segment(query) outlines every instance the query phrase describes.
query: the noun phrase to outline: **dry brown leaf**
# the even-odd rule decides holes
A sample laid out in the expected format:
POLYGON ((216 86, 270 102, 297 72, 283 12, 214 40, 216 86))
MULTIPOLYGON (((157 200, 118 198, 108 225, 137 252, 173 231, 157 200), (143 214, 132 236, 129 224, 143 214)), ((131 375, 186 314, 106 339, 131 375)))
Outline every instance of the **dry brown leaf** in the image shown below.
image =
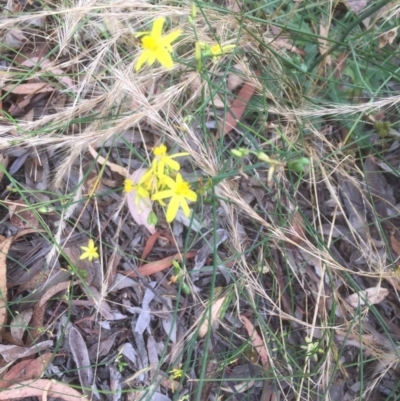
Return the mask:
POLYGON ((49 348, 53 346, 53 340, 48 340, 37 344, 31 347, 25 347, 14 345, 6 345, 0 344, 0 353, 6 362, 10 362, 38 353, 38 352, 49 348))
POLYGON ((44 372, 52 358, 54 354, 50 353, 46 353, 35 359, 31 359, 20 362, 11 368, 4 376, 0 381, 0 388, 6 388, 15 383, 21 382, 26 380, 39 379, 44 372))
POLYGON ((70 282, 68 281, 66 282, 62 282, 55 285, 47 290, 43 295, 40 300, 36 305, 33 313, 30 333, 31 333, 28 339, 29 341, 36 340, 40 336, 42 327, 43 325, 46 306, 47 301, 51 298, 56 294, 60 292, 69 288, 70 282))
POLYGON ((351 295, 346 298, 346 300, 351 306, 355 308, 359 306, 365 305, 367 299, 370 304, 377 304, 384 300, 389 293, 388 289, 378 286, 374 287, 371 287, 357 293, 351 295))
POLYGON ((368 3, 368 0, 344 0, 344 2, 349 8, 351 10, 357 15, 362 11, 364 10, 368 3))
MULTIPOLYGON (((327 24, 321 20, 319 28, 319 35, 318 39, 319 47, 320 54, 323 55, 327 52, 329 48, 329 44, 327 40, 322 38, 327 38, 329 33, 329 30, 327 24)), ((327 66, 332 64, 332 59, 330 55, 328 55, 328 56, 324 58, 324 62, 327 66)))
POLYGON ((227 88, 232 91, 233 91, 241 85, 243 84, 244 80, 244 72, 242 69, 240 64, 237 64, 233 66, 234 69, 238 71, 238 73, 234 72, 230 72, 228 75, 227 80, 227 88), (239 70, 243 74, 239 75, 239 70))
POLYGON ((62 399, 65 401, 87 401, 87 398, 74 389, 65 384, 51 380, 42 379, 38 380, 28 380, 12 386, 5 391, 0 392, 0 401, 5 401, 13 399, 21 399, 29 397, 42 397, 45 390, 48 390, 48 396, 62 399), (50 383, 50 387, 48 387, 50 383))
POLYGON ((94 305, 95 307, 102 316, 107 320, 114 320, 114 317, 111 311, 111 309, 109 305, 105 300, 105 298, 95 287, 91 286, 81 285, 81 289, 85 292, 89 300, 93 300, 94 301, 94 305))
POLYGON ((246 82, 243 86, 239 93, 237 97, 227 111, 227 113, 225 121, 221 121, 218 128, 218 135, 222 136, 228 133, 235 128, 238 122, 242 116, 246 108, 249 101, 253 95, 256 88, 254 82, 246 82))
POLYGON ((268 368, 269 366, 269 359, 268 354, 262 339, 256 330, 253 325, 247 317, 241 314, 240 318, 244 325, 250 337, 251 342, 253 346, 256 350, 260 357, 261 363, 263 367, 268 368))
POLYGON ((10 221, 15 227, 20 228, 33 228, 41 226, 39 222, 35 215, 23 199, 19 199, 9 203, 10 217, 10 221))
POLYGON ((305 233, 305 222, 302 216, 299 212, 300 211, 296 211, 293 215, 291 222, 292 223, 290 229, 288 237, 294 242, 298 244, 302 243, 305 239, 306 238, 305 233))
POLYGON ((42 229, 25 229, 20 232, 14 236, 6 238, 3 242, 0 243, 0 328, 3 327, 6 322, 7 318, 7 307, 6 309, 7 295, 6 262, 8 253, 11 245, 13 241, 24 235, 34 232, 42 232, 42 229))
POLYGON ((211 102, 210 100, 210 105, 216 108, 225 108, 225 102, 221 99, 220 95, 216 94, 213 98, 211 102))
POLYGON ((78 372, 80 382, 82 387, 86 389, 85 393, 89 398, 91 393, 90 389, 92 388, 94 381, 94 376, 92 367, 89 358, 88 350, 85 342, 82 336, 78 330, 74 326, 69 330, 68 339, 71 350, 78 372))
POLYGON ((12 320, 11 324, 10 325, 10 331, 12 336, 17 344, 22 345, 23 345, 22 339, 33 314, 33 309, 29 309, 22 311, 15 316, 12 320))
POLYGON ((22 95, 30 95, 40 93, 50 92, 55 91, 55 88, 46 83, 26 83, 24 84, 15 85, 13 84, 7 85, 1 88, 2 91, 10 92, 10 93, 22 95))
POLYGON ((7 310, 6 306, 7 302, 7 281, 6 274, 7 268, 6 263, 7 255, 9 251, 11 245, 15 237, 9 237, 3 241, 0 245, 0 327, 2 327, 6 324, 7 318, 7 310))
POLYGON ((14 384, 12 382, 17 375, 35 359, 28 359, 20 362, 13 366, 0 380, 0 389, 3 389, 8 387, 12 384, 14 384))
POLYGON ((112 171, 117 173, 124 177, 128 177, 128 173, 127 169, 116 164, 110 162, 103 157, 97 153, 91 145, 88 145, 88 149, 93 158, 100 164, 103 165, 107 165, 111 170, 112 171))
POLYGON ((399 257, 400 255, 400 243, 396 238, 394 234, 394 231, 392 231, 390 237, 390 243, 393 250, 399 257))
POLYGON ((392 44, 393 40, 395 39, 397 35, 397 31, 398 27, 396 27, 386 32, 379 36, 379 42, 378 47, 381 48, 382 48, 389 44, 392 44))
POLYGON ((211 320, 211 325, 219 318, 221 311, 221 309, 226 297, 223 297, 215 301, 211 307, 211 318, 209 319, 209 312, 208 308, 206 312, 206 316, 202 324, 199 329, 199 337, 202 338, 206 335, 209 329, 209 324, 211 320))
MULTIPOLYGON (((149 276, 156 273, 164 270, 172 266, 172 261, 174 260, 178 261, 182 260, 182 254, 178 254, 171 256, 167 257, 158 261, 151 262, 144 265, 139 268, 138 269, 139 274, 143 276, 149 276)), ((187 259, 195 257, 197 252, 192 251, 186 253, 184 257, 187 259)), ((135 276, 135 273, 130 272, 128 275, 131 276, 135 276)))

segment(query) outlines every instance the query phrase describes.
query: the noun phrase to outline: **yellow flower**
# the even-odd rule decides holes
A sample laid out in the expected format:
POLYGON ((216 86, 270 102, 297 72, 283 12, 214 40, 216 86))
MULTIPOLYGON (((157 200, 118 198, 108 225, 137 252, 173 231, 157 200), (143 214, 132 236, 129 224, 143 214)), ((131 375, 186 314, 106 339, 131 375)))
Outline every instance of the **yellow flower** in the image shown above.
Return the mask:
POLYGON ((210 46, 210 55, 213 56, 214 60, 216 57, 217 59, 221 57, 224 54, 226 54, 232 51, 236 46, 237 45, 229 45, 221 46, 218 44, 210 46))
POLYGON ((183 370, 181 369, 171 369, 169 373, 171 378, 174 380, 181 378, 183 374, 183 370))
POLYGON ((164 175, 166 166, 175 171, 179 171, 180 167, 179 163, 173 159, 177 157, 189 155, 189 153, 187 152, 176 153, 176 154, 169 156, 167 153, 167 147, 162 144, 161 146, 155 147, 153 151, 155 158, 154 160, 156 168, 156 172, 160 179, 164 175))
POLYGON ((82 260, 88 258, 90 262, 91 262, 93 258, 98 258, 99 256, 98 252, 97 251, 97 247, 94 246, 94 241, 91 239, 90 239, 87 247, 83 246, 79 247, 85 252, 80 256, 80 260, 82 260))
POLYGON ((125 193, 129 193, 133 191, 133 190, 136 191, 135 201, 136 205, 140 206, 140 203, 149 199, 150 199, 150 196, 148 191, 143 185, 142 180, 137 184, 134 183, 131 179, 127 178, 124 182, 124 191, 125 193))
POLYGON ((214 62, 218 61, 222 55, 229 53, 236 48, 236 45, 226 45, 222 46, 218 44, 210 45, 200 41, 195 44, 195 57, 198 63, 201 58, 200 50, 203 50, 203 57, 211 57, 214 62))
POLYGON ((141 39, 141 46, 144 50, 137 62, 135 70, 138 71, 146 62, 150 66, 157 60, 161 65, 167 68, 171 68, 173 65, 173 61, 170 54, 173 50, 171 44, 174 41, 180 36, 182 32, 181 30, 177 30, 163 37, 162 34, 163 25, 166 20, 163 18, 159 18, 154 21, 151 32, 145 32, 141 39))
POLYGON ((152 196, 152 200, 161 200, 167 198, 171 198, 168 207, 166 216, 167 222, 171 222, 175 218, 178 211, 179 207, 182 207, 184 214, 185 212, 186 217, 190 217, 190 209, 188 205, 187 200, 195 202, 197 199, 197 194, 190 189, 190 184, 184 180, 179 172, 176 177, 176 182, 169 177, 165 176, 165 181, 167 185, 170 189, 158 192, 152 196))
POLYGON ((124 192, 126 193, 130 193, 134 189, 135 185, 132 180, 127 178, 127 179, 124 180, 124 192))

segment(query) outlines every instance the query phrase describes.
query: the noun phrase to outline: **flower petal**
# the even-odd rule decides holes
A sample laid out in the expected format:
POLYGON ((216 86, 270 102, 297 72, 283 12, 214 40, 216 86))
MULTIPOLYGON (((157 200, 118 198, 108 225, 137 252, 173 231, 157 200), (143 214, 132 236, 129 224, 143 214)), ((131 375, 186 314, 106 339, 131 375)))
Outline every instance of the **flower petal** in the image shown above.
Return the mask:
POLYGON ((149 52, 149 56, 147 62, 150 67, 155 61, 156 59, 156 53, 155 55, 154 51, 150 51, 152 52, 149 52))
POLYGON ((168 158, 165 158, 165 164, 168 166, 172 169, 176 171, 178 171, 180 168, 180 164, 176 161, 170 158, 170 157, 166 157, 168 158))
POLYGON ((178 185, 183 182, 183 179, 181 174, 179 173, 177 173, 176 180, 176 184, 178 185))
POLYGON ((163 181, 163 184, 167 185, 169 188, 173 190, 175 187, 176 189, 176 185, 175 181, 171 178, 167 176, 163 176, 162 183, 163 181))
POLYGON ((161 38, 162 33, 163 25, 165 21, 165 18, 159 18, 154 21, 151 33, 151 35, 154 39, 158 39, 161 38))
POLYGON ((170 33, 162 38, 162 45, 166 47, 167 47, 167 49, 172 51, 171 44, 174 41, 182 34, 182 30, 177 30, 175 31, 170 33))
POLYGON ((163 190, 165 191, 161 191, 154 194, 151 199, 154 200, 158 200, 163 199, 174 196, 174 194, 175 194, 173 190, 163 190))
POLYGON ((180 204, 179 197, 175 197, 177 196, 173 197, 172 198, 168 206, 166 217, 166 219, 168 223, 172 222, 174 218, 175 218, 179 208, 180 204))
POLYGON ((183 198, 181 201, 181 206, 186 217, 189 217, 190 215, 190 209, 185 199, 183 198))
POLYGON ((161 47, 159 48, 158 48, 156 52, 154 52, 155 57, 159 62, 161 65, 168 69, 173 67, 173 61, 171 56, 169 52, 165 49, 161 47))
POLYGON ((139 71, 143 64, 147 62, 151 53, 148 51, 144 51, 139 57, 139 58, 136 64, 135 71, 139 71))
POLYGON ((186 192, 188 193, 185 193, 184 197, 189 200, 193 202, 196 202, 197 200, 197 195, 194 191, 190 190, 188 191, 186 192))
POLYGON ((87 251, 85 252, 80 256, 80 260, 87 259, 85 258, 89 257, 90 253, 91 252, 87 251))

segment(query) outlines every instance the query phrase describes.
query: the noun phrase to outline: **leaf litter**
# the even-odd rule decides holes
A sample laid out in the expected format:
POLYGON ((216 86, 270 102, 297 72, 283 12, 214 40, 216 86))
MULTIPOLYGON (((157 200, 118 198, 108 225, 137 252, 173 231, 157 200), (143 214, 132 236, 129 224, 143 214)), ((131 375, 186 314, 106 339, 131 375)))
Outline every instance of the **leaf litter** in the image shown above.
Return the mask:
MULTIPOLYGON (((136 43, 124 21, 127 19, 116 11, 74 33, 74 41, 84 40, 89 48, 68 65, 66 52, 54 55, 49 43, 39 42, 34 50, 28 44, 35 29, 43 29, 46 18, 25 19, 31 29, 9 28, 5 44, 20 53, 9 73, 1 74, 3 95, 1 109, 18 119, 18 130, 11 119, 2 121, 7 132, 6 149, 2 157, 1 321, 3 342, 0 354, 13 365, 2 374, 0 399, 57 397, 62 399, 85 399, 83 394, 104 400, 134 399, 135 394, 160 401, 200 391, 202 401, 221 394, 252 395, 254 399, 292 399, 291 386, 305 399, 308 395, 300 379, 304 363, 316 399, 323 399, 329 391, 332 400, 356 398, 358 388, 365 382, 351 368, 363 358, 363 351, 373 362, 366 362, 367 377, 381 379, 378 391, 386 395, 393 388, 390 375, 397 376, 398 351, 389 335, 399 339, 398 266, 400 253, 398 136, 393 128, 387 140, 377 137, 374 127, 365 125, 370 144, 370 154, 360 146, 360 158, 342 146, 350 131, 328 116, 318 122, 318 130, 307 135, 314 150, 303 150, 312 159, 312 170, 294 179, 283 163, 268 175, 266 165, 250 155, 227 179, 216 178, 224 158, 216 152, 214 137, 207 142, 207 153, 198 137, 199 125, 190 114, 183 119, 169 106, 178 104, 160 75, 132 86, 133 78, 114 88, 100 65, 89 62, 90 41, 107 30, 120 45, 136 43), (138 208, 135 192, 123 196, 123 180, 129 176, 137 184, 137 177, 147 171, 149 155, 157 144, 165 140, 170 150, 191 151, 181 170, 206 201, 188 218, 181 210, 171 225, 166 224, 161 208, 150 202, 138 208), (116 91, 131 109, 122 108, 134 124, 121 117, 103 124, 90 122, 104 111, 102 104, 109 104, 102 90, 116 91), (92 238, 102 257, 94 261, 79 261, 81 248, 92 238), (327 380, 319 367, 320 349, 324 350, 327 363, 335 363, 340 368, 327 380), (19 69, 35 72, 27 79, 16 78, 19 69), (24 134, 44 128, 26 143, 24 134), (334 323, 326 318, 334 311, 338 316, 334 323), (153 211, 159 217, 156 224, 149 220, 153 211), (211 298, 210 287, 216 290, 218 296, 211 298), (365 320, 354 319, 359 310, 365 320), (64 127, 65 115, 72 120, 64 127), (81 77, 78 65, 85 66, 81 77)), ((230 149, 242 142, 279 160, 281 149, 297 150, 293 132, 300 116, 285 108, 295 85, 282 87, 286 101, 279 105, 271 93, 259 93, 261 78, 273 86, 277 77, 256 70, 243 58, 227 74, 226 89, 214 98, 215 116, 209 107, 204 125, 230 149), (256 131, 251 115, 265 100, 272 111, 264 114, 256 131), (282 114, 288 119, 278 128, 282 114)), ((289 60, 291 66, 311 51, 291 38, 285 29, 268 28, 268 42, 276 51, 299 56, 289 60)), ((343 81, 353 85, 347 53, 335 60, 335 52, 324 60, 324 66, 330 73, 341 71, 343 81)), ((321 38, 316 39, 314 51, 324 54, 329 49, 329 31, 322 20, 314 27, 321 38)), ((385 35, 377 37, 378 49, 388 48, 395 42, 395 30, 385 26, 385 35)), ((356 16, 363 12, 367 2, 344 3, 356 16)), ((183 95, 188 109, 202 90, 183 95)), ((247 6, 230 1, 228 8, 236 13, 247 6)), ((375 110, 387 115, 392 110, 375 110)))

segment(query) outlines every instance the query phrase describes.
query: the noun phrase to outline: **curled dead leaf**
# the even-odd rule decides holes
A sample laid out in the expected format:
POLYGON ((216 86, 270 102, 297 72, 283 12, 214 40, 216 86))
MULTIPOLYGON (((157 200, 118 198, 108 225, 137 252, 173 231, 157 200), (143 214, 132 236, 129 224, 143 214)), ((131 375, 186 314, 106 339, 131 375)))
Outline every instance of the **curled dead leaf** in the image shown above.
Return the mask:
POLYGON ((345 299, 352 307, 356 308, 360 305, 361 306, 365 305, 366 301, 371 304, 377 304, 383 301, 389 293, 388 289, 378 286, 374 287, 371 287, 357 293, 352 294, 345 299))
POLYGON ((263 341, 261 337, 256 330, 254 326, 249 319, 245 316, 241 314, 240 318, 244 325, 250 337, 251 342, 253 346, 256 350, 260 357, 261 363, 265 368, 269 368, 269 359, 267 351, 263 341))
POLYGON ((227 112, 225 121, 221 121, 219 125, 218 130, 219 136, 222 136, 228 133, 235 128, 239 120, 241 119, 249 101, 253 95, 256 88, 253 82, 249 81, 244 84, 237 97, 229 108, 227 112))
POLYGON ((88 148, 89 151, 92 156, 99 164, 104 165, 104 164, 108 166, 111 170, 112 171, 117 173, 125 177, 126 177, 128 176, 128 172, 125 168, 118 165, 110 162, 103 157, 97 153, 91 145, 89 145, 88 148))
POLYGON ((204 320, 202 324, 199 329, 199 337, 202 338, 207 334, 209 327, 209 323, 211 323, 211 325, 216 321, 217 321, 221 313, 221 309, 226 298, 227 297, 223 297, 215 301, 211 307, 211 312, 209 312, 209 308, 205 311, 206 315, 204 320), (209 313, 211 313, 210 319, 209 317, 209 313))
POLYGON ((15 85, 13 84, 7 85, 1 88, 3 92, 4 91, 9 92, 14 94, 25 95, 30 95, 34 94, 47 92, 51 92, 55 90, 55 88, 50 85, 46 83, 27 83, 23 84, 15 85))
POLYGON ((13 384, 26 380, 36 379, 40 378, 46 369, 53 356, 53 353, 45 353, 37 358, 25 360, 20 362, 11 368, 4 376, 0 381, 0 388, 6 388, 13 384))
POLYGON ((5 391, 0 392, 0 401, 4 400, 21 399, 29 397, 42 397, 46 391, 48 396, 64 399, 64 401, 87 401, 87 398, 74 389, 65 384, 51 380, 42 379, 38 380, 29 380, 23 381, 10 387, 5 391))

